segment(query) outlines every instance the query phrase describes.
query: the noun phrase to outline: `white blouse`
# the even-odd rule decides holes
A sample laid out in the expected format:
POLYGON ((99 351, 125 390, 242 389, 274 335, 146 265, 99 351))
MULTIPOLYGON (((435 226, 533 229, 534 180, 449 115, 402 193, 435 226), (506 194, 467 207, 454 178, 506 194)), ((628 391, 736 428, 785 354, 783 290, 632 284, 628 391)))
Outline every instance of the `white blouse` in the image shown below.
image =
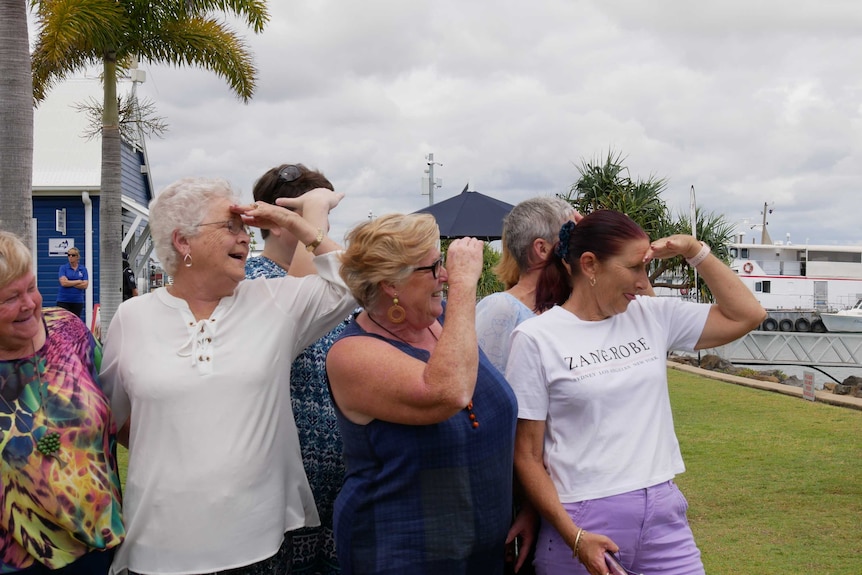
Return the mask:
POLYGON ((185 574, 217 571, 248 565, 276 554, 285 532, 320 523, 303 467, 289 395, 290 365, 296 356, 345 317, 356 305, 338 274, 338 258, 335 252, 314 258, 319 275, 300 278, 256 279, 241 282, 232 296, 223 298, 209 319, 197 322, 184 300, 173 297, 164 288, 122 303, 112 322, 104 351, 101 375, 119 427, 131 418, 128 474, 123 505, 128 536, 114 558, 112 574, 128 569, 143 573, 185 574))

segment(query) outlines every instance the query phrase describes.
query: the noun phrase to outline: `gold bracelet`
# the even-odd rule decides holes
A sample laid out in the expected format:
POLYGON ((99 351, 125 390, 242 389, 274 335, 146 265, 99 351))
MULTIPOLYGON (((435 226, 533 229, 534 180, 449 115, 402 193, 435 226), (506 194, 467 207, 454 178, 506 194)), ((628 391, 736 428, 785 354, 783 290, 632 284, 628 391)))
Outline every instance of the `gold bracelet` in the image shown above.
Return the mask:
POLYGON ((578 561, 582 563, 579 556, 579 545, 582 535, 586 533, 586 532, 583 528, 579 528, 573 549, 573 558, 577 559, 578 561))
POLYGON ((322 229, 318 227, 317 234, 315 240, 306 246, 306 250, 309 252, 313 252, 320 245, 324 239, 324 233, 322 229))

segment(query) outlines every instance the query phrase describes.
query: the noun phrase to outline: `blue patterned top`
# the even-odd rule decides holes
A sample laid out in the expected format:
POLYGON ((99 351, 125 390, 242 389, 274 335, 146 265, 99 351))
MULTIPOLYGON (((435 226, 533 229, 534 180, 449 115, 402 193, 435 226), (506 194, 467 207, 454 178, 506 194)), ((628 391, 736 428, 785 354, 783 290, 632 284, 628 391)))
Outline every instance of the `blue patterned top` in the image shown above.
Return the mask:
MULTIPOLYGON (((503 573, 505 539, 511 520, 513 450, 517 408, 513 391, 480 350, 480 360, 473 404, 479 427, 473 429, 467 409, 438 424, 414 426, 375 420, 365 425, 352 424, 336 407, 348 469, 346 480, 335 506, 335 531, 339 560, 344 574, 409 575, 498 575, 503 573)), ((425 350, 369 333, 353 321, 340 337, 367 335, 384 340, 411 356, 427 362, 431 355, 425 350)))
MULTIPOLYGON (((290 392, 292 408, 297 428, 304 468, 312 491, 321 521, 321 528, 307 528, 294 537, 292 568, 295 574, 313 573, 330 574, 338 573, 332 530, 334 501, 344 480, 345 467, 342 455, 342 445, 334 409, 329 395, 325 377, 325 360, 327 352, 347 324, 348 318, 306 349, 296 358, 291 367, 290 392)), ((247 259, 246 268, 246 279, 260 277, 273 278, 286 276, 287 272, 271 259, 262 256, 247 259)))

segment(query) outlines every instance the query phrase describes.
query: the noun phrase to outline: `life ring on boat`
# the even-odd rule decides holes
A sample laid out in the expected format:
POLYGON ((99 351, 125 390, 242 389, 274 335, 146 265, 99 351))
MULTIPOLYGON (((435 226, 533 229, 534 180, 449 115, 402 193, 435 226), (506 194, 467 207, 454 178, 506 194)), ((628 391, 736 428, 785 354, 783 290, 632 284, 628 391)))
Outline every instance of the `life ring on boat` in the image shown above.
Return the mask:
POLYGON ((753 264, 750 262, 746 262, 743 267, 743 271, 748 274, 752 273, 753 269, 753 264))

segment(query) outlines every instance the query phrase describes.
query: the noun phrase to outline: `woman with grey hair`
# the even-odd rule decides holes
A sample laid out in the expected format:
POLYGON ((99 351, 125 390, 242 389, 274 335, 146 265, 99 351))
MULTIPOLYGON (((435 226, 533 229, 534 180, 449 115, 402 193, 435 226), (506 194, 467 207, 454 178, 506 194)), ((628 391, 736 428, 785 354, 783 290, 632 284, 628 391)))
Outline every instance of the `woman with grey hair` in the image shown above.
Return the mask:
POLYGON ((174 281, 171 285, 122 303, 112 321, 106 341, 102 374, 118 424, 127 427, 129 452, 125 515, 128 536, 115 558, 112 571, 148 574, 229 572, 233 575, 283 574, 290 572, 291 531, 320 522, 303 468, 289 396, 290 364, 303 349, 335 326, 355 305, 338 273, 337 244, 323 233, 328 229, 328 213, 344 196, 325 189, 315 189, 297 198, 279 198, 277 206, 262 202, 240 206, 228 183, 217 179, 184 179, 167 186, 150 205, 150 223, 157 256, 174 281), (245 224, 265 228, 280 227, 297 237, 313 255, 319 275, 243 281, 250 240, 245 224))
MULTIPOLYGON (((521 322, 534 316, 536 282, 546 259, 553 249, 561 224, 580 215, 569 204, 560 198, 543 196, 522 201, 504 218, 501 260, 493 271, 508 290, 484 297, 476 307, 476 327, 479 346, 500 373, 505 373, 511 333, 521 322)), ((527 562, 538 527, 538 515, 529 507, 522 507, 519 486, 515 484, 515 507, 518 513, 507 538, 507 543, 518 540, 512 551, 515 556, 506 557, 508 562, 513 563, 507 572, 532 574, 532 565, 527 562)))
POLYGON ((476 315, 479 344, 491 361, 501 372, 505 373, 510 334, 519 323, 535 315, 535 297, 536 283, 542 268, 556 242, 561 225, 565 222, 579 216, 572 206, 562 199, 554 197, 535 197, 517 204, 505 218, 503 224, 501 260, 494 270, 497 276, 507 289, 503 292, 489 295, 482 299, 477 306, 476 315))

